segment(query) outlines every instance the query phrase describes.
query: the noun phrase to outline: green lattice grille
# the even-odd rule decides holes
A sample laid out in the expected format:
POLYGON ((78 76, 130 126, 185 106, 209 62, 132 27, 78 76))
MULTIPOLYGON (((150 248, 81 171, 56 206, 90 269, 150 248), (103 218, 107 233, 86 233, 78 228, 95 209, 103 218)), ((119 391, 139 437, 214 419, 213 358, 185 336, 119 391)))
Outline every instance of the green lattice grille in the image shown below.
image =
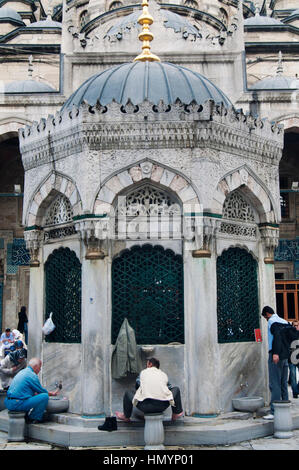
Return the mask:
POLYGON ((125 317, 127 317, 130 324, 135 330, 136 339, 138 344, 166 344, 170 342, 184 342, 183 278, 183 267, 182 256, 176 254, 170 249, 165 250, 160 246, 142 245, 125 251, 121 256, 114 259, 112 266, 112 342, 115 343, 120 328, 125 317))
POLYGON ((255 341, 254 329, 259 327, 259 308, 258 295, 257 264, 253 257, 245 250, 237 248, 230 248, 221 255, 217 260, 217 306, 218 328, 218 339, 219 343, 250 341, 255 341))
POLYGON ((56 328, 50 335, 46 336, 46 341, 52 342, 71 343, 77 343, 81 342, 81 265, 75 253, 68 248, 61 248, 54 251, 49 257, 45 265, 46 303, 46 319, 52 311, 53 313, 52 318, 56 328))

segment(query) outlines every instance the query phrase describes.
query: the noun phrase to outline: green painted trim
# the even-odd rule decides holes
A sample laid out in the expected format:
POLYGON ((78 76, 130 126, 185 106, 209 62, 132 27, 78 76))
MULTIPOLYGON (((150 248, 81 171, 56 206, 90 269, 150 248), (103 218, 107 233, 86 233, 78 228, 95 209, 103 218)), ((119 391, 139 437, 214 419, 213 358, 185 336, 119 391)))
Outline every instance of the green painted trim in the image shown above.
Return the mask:
POLYGON ((42 230, 42 227, 35 225, 27 227, 26 228, 25 226, 24 231, 39 230, 42 230))
POLYGON ((218 218, 222 218, 222 214, 219 214, 207 212, 203 212, 203 215, 207 217, 218 218))
POLYGON ((100 219, 105 218, 107 217, 107 213, 106 213, 102 215, 90 214, 84 214, 72 217, 74 221, 86 219, 100 219))
POLYGON ((195 216, 207 217, 216 218, 222 218, 222 214, 218 214, 207 212, 186 212, 185 211, 184 216, 196 217, 195 216))

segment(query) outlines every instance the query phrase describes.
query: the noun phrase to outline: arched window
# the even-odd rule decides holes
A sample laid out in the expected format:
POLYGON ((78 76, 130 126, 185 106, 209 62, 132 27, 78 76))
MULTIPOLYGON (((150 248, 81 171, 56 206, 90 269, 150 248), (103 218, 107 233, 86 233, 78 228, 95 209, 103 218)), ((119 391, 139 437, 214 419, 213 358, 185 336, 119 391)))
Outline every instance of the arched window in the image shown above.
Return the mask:
POLYGON ((220 8, 220 19, 227 28, 228 25, 228 15, 225 9, 224 8, 220 8))
POLYGON ((131 250, 126 250, 119 256, 114 259, 112 265, 112 344, 116 341, 121 325, 126 317, 135 332, 137 344, 166 344, 172 342, 184 342, 183 262, 182 256, 160 246, 147 245, 135 246, 131 250))
POLYGON ((180 238, 182 234, 182 226, 181 207, 176 197, 172 192, 168 192, 161 188, 148 183, 135 186, 129 191, 119 195, 114 203, 116 232, 120 238, 127 237, 131 239, 174 238, 180 238))
POLYGON ((257 263, 250 253, 244 249, 236 248, 230 248, 217 258, 217 306, 218 340, 219 343, 255 341, 255 335, 254 330, 259 328, 259 311, 258 290, 257 263))
POLYGON ((221 235, 240 237, 247 239, 256 239, 258 228, 257 224, 258 220, 258 215, 250 203, 239 191, 232 191, 227 197, 224 202, 223 209, 222 222, 220 228, 221 235))
POLYGON ((79 21, 79 25, 81 29, 83 28, 88 21, 88 12, 89 11, 85 10, 80 14, 79 21))
POLYGON ((44 222, 45 226, 50 226, 65 223, 72 222, 73 213, 71 204, 69 200, 63 195, 59 194, 53 201, 48 208, 46 212, 44 222))
POLYGON ((46 211, 43 219, 44 233, 44 238, 45 242, 51 239, 61 238, 72 235, 76 233, 73 222, 73 213, 72 206, 68 198, 62 194, 58 194, 54 199, 49 206, 46 211))
POLYGON ((46 337, 46 341, 52 342, 69 343, 81 343, 81 264, 75 253, 68 248, 59 248, 51 254, 45 264, 45 290, 46 300, 45 307, 46 313, 45 317, 48 318, 51 312, 53 313, 52 319, 56 327, 54 331, 46 337))

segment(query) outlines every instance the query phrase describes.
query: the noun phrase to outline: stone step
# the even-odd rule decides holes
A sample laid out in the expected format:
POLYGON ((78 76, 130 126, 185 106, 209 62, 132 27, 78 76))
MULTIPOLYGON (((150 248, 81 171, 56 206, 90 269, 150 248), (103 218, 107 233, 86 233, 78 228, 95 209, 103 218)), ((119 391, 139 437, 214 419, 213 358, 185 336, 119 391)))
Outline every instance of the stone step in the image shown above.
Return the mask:
MULTIPOLYGON (((98 431, 97 426, 104 422, 104 418, 85 418, 78 415, 67 413, 63 415, 52 416, 52 421, 47 423, 26 425, 25 434, 28 438, 66 448, 73 447, 121 447, 144 446, 144 422, 118 423, 118 430, 111 432, 103 431, 98 431)), ((244 441, 273 435, 273 421, 266 421, 261 418, 237 419, 225 415, 215 418, 201 418, 185 417, 182 421, 173 423, 164 421, 165 439, 164 446, 211 445, 228 445, 244 441)), ((0 412, 0 430, 8 433, 8 414, 6 409, 0 412)), ((299 410, 292 413, 294 429, 299 429, 299 410)))
MULTIPOLYGON (((69 447, 110 447, 121 446, 125 447, 138 446, 144 446, 144 426, 140 426, 135 423, 128 424, 124 423, 119 423, 118 430, 113 432, 102 431, 98 431, 97 426, 99 421, 92 426, 86 427, 75 425, 53 422, 27 425, 25 431, 27 437, 38 441, 45 442, 58 446, 69 447)), ((197 425, 191 417, 192 424, 186 425, 186 423, 181 424, 175 423, 165 426, 165 439, 164 443, 166 446, 189 445, 222 445, 234 443, 255 438, 268 436, 273 434, 273 422, 266 422, 261 419, 252 420, 217 420, 197 419, 197 425)), ((8 432, 8 419, 7 410, 0 412, 0 430, 8 432)), ((100 422, 104 422, 103 418, 100 422)))

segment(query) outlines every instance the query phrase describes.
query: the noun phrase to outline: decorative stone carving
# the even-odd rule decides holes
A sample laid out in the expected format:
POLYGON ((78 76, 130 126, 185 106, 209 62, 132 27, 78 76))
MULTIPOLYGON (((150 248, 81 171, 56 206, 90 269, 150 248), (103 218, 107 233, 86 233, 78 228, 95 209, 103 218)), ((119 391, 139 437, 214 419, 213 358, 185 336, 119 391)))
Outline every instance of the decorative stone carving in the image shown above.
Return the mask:
POLYGON ((48 226, 66 223, 73 221, 73 214, 72 207, 69 200, 63 195, 59 194, 54 200, 49 207, 46 212, 44 220, 44 226, 48 226))
POLYGON ((100 105, 93 107, 91 113, 89 104, 83 103, 78 110, 75 106, 71 111, 65 110, 40 122, 19 131, 20 145, 25 170, 53 161, 53 154, 60 159, 72 154, 81 152, 86 145, 92 150, 123 149, 163 149, 210 148, 228 151, 235 154, 263 162, 276 163, 280 160, 283 143, 283 128, 265 120, 262 121, 235 109, 228 109, 214 103, 210 100, 200 106, 186 109, 178 99, 167 111, 161 102, 153 111, 153 104, 146 102, 134 107, 129 103, 122 108, 125 112, 120 112, 121 105, 113 102, 106 106, 104 114, 100 105), (51 143, 47 137, 51 134, 51 143), (190 126, 190 121, 195 124, 190 126))
POLYGON ((195 231, 195 241, 196 249, 192 251, 192 256, 196 258, 207 258, 211 257, 212 245, 214 239, 217 231, 222 220, 212 217, 208 217, 204 216, 201 218, 196 218, 195 231))
MULTIPOLYGON (((245 239, 256 239, 257 235, 257 226, 255 213, 252 207, 243 197, 239 192, 234 191, 228 195, 223 204, 223 219, 220 226, 219 233, 231 237, 239 237, 245 239)), ((248 173, 244 170, 247 175, 243 173, 243 175, 247 180, 248 173)))
POLYGON ((223 210, 223 218, 230 219, 239 220, 243 222, 255 222, 255 216, 252 207, 245 200, 240 193, 236 192, 232 192, 234 193, 229 194, 224 203, 223 210))
POLYGON ((40 263, 39 258, 38 260, 39 255, 39 251, 43 240, 43 231, 40 229, 32 229, 34 230, 26 231, 24 233, 24 237, 26 244, 26 248, 29 250, 30 254, 30 267, 39 267, 40 263))
POLYGON ((82 240, 83 240, 86 247, 86 254, 85 258, 90 260, 103 259, 107 254, 108 248, 107 243, 109 224, 108 218, 102 219, 94 218, 90 218, 86 217, 86 218, 78 220, 75 224, 75 228, 80 234, 82 240))
POLYGON ((266 225, 264 226, 260 226, 260 230, 262 242, 263 242, 266 253, 266 255, 264 259, 265 264, 274 264, 274 253, 276 248, 277 248, 279 241, 279 229, 270 225, 266 225))

